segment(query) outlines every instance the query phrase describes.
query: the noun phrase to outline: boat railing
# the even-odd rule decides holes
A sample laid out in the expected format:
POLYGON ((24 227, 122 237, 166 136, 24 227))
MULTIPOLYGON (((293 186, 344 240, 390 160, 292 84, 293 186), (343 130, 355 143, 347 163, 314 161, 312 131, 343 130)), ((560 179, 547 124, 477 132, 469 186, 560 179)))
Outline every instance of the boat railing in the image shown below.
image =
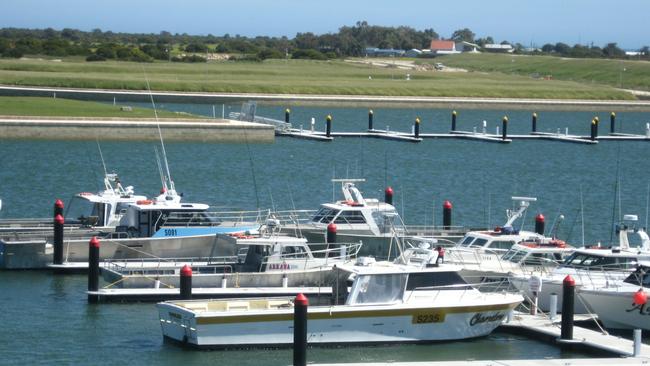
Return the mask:
POLYGON ((574 268, 575 272, 570 275, 576 278, 581 285, 592 286, 599 286, 603 284, 603 282, 609 283, 625 279, 632 271, 632 269, 627 270, 619 264, 612 264, 612 265, 573 267, 567 267, 570 268, 574 268))
POLYGON ((42 227, 44 228, 53 226, 53 218, 42 218, 20 219, 13 219, 10 218, 6 219, 0 219, 0 229, 19 229, 22 227, 42 227))
POLYGON ((230 119, 237 120, 245 120, 249 122, 253 122, 265 124, 270 125, 274 127, 276 131, 283 132, 289 131, 291 129, 292 125, 289 123, 279 120, 253 115, 254 116, 244 115, 239 112, 230 112, 228 116, 230 119))
POLYGON ((334 264, 345 262, 356 258, 359 251, 362 245, 362 241, 357 243, 336 243, 335 247, 328 243, 319 243, 309 244, 314 247, 324 246, 325 249, 310 250, 309 252, 283 253, 281 255, 269 256, 264 257, 260 266, 260 272, 270 264, 281 264, 280 268, 275 269, 289 269, 289 264, 298 264, 300 270, 304 270, 320 266, 324 266, 328 267, 334 264), (310 257, 309 253, 313 254, 310 257))
POLYGON ((235 226, 248 223, 255 224, 261 224, 268 218, 270 214, 269 210, 254 210, 250 211, 222 211, 200 212, 173 212, 168 215, 161 216, 156 227, 167 227, 174 226, 179 227, 202 226, 223 226, 221 225, 235 226))
POLYGON ((210 272, 219 273, 226 273, 233 272, 233 264, 237 262, 237 256, 224 256, 220 257, 190 257, 168 258, 141 258, 119 259, 108 259, 104 260, 103 268, 125 275, 140 274, 167 270, 172 271, 186 265, 196 268, 198 273, 208 273, 205 268, 200 267, 210 266, 210 272))

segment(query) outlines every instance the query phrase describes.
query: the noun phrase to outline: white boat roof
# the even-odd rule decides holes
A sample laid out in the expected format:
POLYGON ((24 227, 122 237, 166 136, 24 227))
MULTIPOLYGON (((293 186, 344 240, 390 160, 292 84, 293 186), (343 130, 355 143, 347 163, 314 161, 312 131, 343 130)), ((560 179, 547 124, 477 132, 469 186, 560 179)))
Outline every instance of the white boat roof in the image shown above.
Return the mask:
POLYGON ((597 248, 579 248, 575 250, 575 253, 580 253, 604 257, 635 257, 648 258, 650 261, 650 252, 645 252, 638 250, 628 249, 630 250, 625 250, 614 248, 608 248, 604 247, 599 249, 597 248))
POLYGON ((531 239, 541 239, 545 238, 544 236, 534 232, 524 230, 520 231, 516 234, 504 234, 500 231, 488 230, 490 231, 470 231, 465 234, 465 237, 471 236, 473 237, 491 240, 507 241, 508 240, 520 240, 524 237, 524 240, 531 239))
POLYGON ((263 246, 274 246, 279 244, 283 244, 299 246, 306 246, 308 241, 304 238, 300 238, 283 235, 276 235, 264 236, 256 235, 234 234, 218 234, 218 239, 223 240, 235 245, 250 246, 248 245, 263 246))
POLYGON ((174 211, 207 211, 210 205, 198 203, 163 202, 151 200, 140 200, 135 202, 132 206, 141 211, 173 210, 174 211))
POLYGON ((123 195, 121 196, 110 191, 105 191, 98 194, 93 193, 89 192, 80 192, 74 196, 79 197, 93 203, 104 203, 121 202, 134 203, 140 200, 147 200, 146 196, 138 195, 123 195))
POLYGON ((345 201, 339 201, 332 203, 325 203, 321 204, 321 207, 338 210, 345 211, 360 211, 366 208, 372 208, 373 210, 392 211, 396 209, 391 205, 384 202, 381 202, 376 199, 365 199, 365 204, 349 203, 345 201))
POLYGON ((334 266, 335 269, 340 269, 344 271, 360 275, 379 274, 394 274, 417 273, 444 272, 459 272, 462 267, 453 265, 445 264, 438 266, 430 267, 408 266, 410 265, 397 264, 385 261, 380 262, 374 262, 367 265, 345 264, 339 264, 334 266))
POLYGON ((576 248, 568 245, 564 247, 560 247, 556 246, 523 242, 515 244, 511 247, 513 250, 517 250, 529 252, 534 253, 554 253, 573 252, 576 248))

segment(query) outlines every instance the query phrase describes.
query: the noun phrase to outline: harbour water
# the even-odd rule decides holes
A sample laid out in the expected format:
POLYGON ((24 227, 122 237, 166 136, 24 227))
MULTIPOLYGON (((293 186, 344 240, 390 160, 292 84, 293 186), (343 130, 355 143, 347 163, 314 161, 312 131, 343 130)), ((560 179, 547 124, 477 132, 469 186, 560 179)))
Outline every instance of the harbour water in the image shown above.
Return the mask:
MULTIPOLYGON (((449 200, 454 204, 453 224, 473 226, 492 226, 503 223, 505 208, 510 208, 512 195, 538 197, 523 221, 529 230, 538 211, 547 217, 547 229, 561 213, 565 218, 557 231, 559 238, 581 245, 583 227, 585 243, 611 243, 613 223, 622 214, 639 214, 639 226, 647 226, 650 142, 604 142, 591 146, 548 141, 518 141, 505 145, 463 140, 426 140, 417 144, 370 139, 337 139, 330 143, 280 138, 273 144, 236 144, 166 143, 166 148, 173 180, 186 201, 204 201, 215 206, 243 209, 262 208, 313 208, 339 194, 329 181, 332 177, 362 177, 368 180, 360 186, 365 196, 381 198, 387 184, 396 191, 395 202, 408 224, 440 224, 442 201, 449 200)), ((107 304, 87 306, 84 291, 87 283, 84 276, 54 276, 45 271, 0 272, 0 303, 1 309, 0 355, 2 364, 112 364, 128 362, 170 364, 290 364, 291 350, 204 352, 186 351, 162 341, 154 304, 107 304)), ((103 173, 96 142, 0 140, 0 196, 3 206, 0 217, 49 217, 55 198, 68 199, 74 192, 99 190, 103 173)), ((395 361, 583 357, 577 353, 565 354, 554 347, 521 337, 498 333, 472 341, 417 346, 405 345, 385 347, 310 350, 308 357, 313 362, 395 361)), ((155 195, 161 187, 152 143, 131 143, 103 141, 99 138, 107 169, 118 173, 125 185, 134 185, 137 193, 155 195)), ((423 119, 422 132, 443 132, 449 129, 450 110, 375 109, 375 124, 378 129, 390 125, 391 130, 409 131, 416 115, 423 119)), ((334 116, 334 130, 360 131, 366 128, 367 108, 338 109, 295 106, 292 110, 292 123, 308 128, 309 119, 314 116, 321 131, 327 114, 334 116)), ((530 129, 530 113, 521 111, 476 110, 459 112, 459 129, 471 130, 485 119, 491 132, 506 113, 510 118, 509 132, 526 134, 530 129)), ((540 132, 568 128, 571 133, 588 135, 592 112, 541 112, 540 132)), ((617 120, 624 132, 641 134, 650 118, 646 113, 617 113, 617 120)), ((164 105, 159 107, 212 115, 212 105, 164 105)), ((259 106, 257 113, 282 120, 285 106, 259 106)), ((602 134, 609 130, 609 113, 599 113, 602 134)), ((238 106, 227 106, 226 112, 238 110, 238 106)))

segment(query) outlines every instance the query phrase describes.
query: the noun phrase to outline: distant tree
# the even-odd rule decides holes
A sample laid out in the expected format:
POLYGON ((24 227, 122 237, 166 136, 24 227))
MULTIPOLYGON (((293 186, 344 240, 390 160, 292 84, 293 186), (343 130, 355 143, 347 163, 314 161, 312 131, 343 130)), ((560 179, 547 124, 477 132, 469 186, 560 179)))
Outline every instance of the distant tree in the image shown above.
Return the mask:
POLYGON ((317 49, 319 46, 318 39, 311 31, 306 33, 297 33, 294 39, 294 43, 296 48, 303 49, 317 49))
POLYGON ((451 39, 457 42, 463 41, 473 43, 474 41, 475 35, 471 30, 467 28, 457 30, 452 34, 451 39))
POLYGON ((206 53, 208 50, 208 46, 202 43, 193 42, 184 47, 186 52, 201 53, 206 53))
POLYGON ((542 51, 546 53, 550 53, 554 52, 555 48, 555 46, 551 44, 547 43, 548 44, 543 45, 541 49, 542 49, 542 51))
POLYGON ((24 50, 20 47, 16 47, 5 50, 2 54, 3 57, 10 58, 21 58, 25 54, 24 50))
POLYGON ((484 44, 494 44, 494 39, 490 36, 488 36, 488 37, 476 39, 474 43, 482 47, 486 45, 484 44))
POLYGON ((325 60, 327 59, 326 55, 316 50, 312 49, 301 49, 294 51, 292 54, 292 58, 295 59, 304 59, 321 60, 325 60))
POLYGON ((4 52, 6 50, 10 48, 10 43, 7 39, 3 38, 0 38, 0 54, 4 52))
POLYGON ((610 58, 614 58, 621 57, 625 56, 625 52, 617 46, 617 43, 608 43, 602 50, 604 56, 610 58))
POLYGON ((568 45, 564 43, 559 42, 555 44, 554 50, 555 52, 561 55, 568 55, 568 54, 570 51, 571 47, 568 45))
POLYGON ((106 44, 100 46, 96 49, 95 54, 102 57, 106 59, 113 59, 117 58, 117 46, 113 44, 106 44))
POLYGON ((264 48, 257 53, 257 57, 261 60, 270 59, 283 59, 285 58, 285 54, 277 50, 268 48, 264 48))
POLYGON ((105 58, 101 56, 96 54, 93 54, 86 57, 86 62, 106 61, 106 58, 105 58))

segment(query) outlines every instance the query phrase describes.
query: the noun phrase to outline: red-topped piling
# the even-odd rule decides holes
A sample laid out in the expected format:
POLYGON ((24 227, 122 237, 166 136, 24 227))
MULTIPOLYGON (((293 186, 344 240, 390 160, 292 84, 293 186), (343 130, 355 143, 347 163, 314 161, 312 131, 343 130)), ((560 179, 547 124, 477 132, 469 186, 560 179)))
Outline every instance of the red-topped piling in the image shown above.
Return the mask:
POLYGON ((296 296, 294 303, 294 330, 293 363, 294 366, 306 366, 307 335, 308 305, 308 299, 301 293, 296 296))
POLYGON ((183 300, 190 300, 192 297, 192 268, 186 264, 181 268, 180 275, 180 298, 183 300))
POLYGON ((545 218, 543 214, 539 213, 535 218, 535 231, 537 234, 544 235, 545 227, 545 218))
POLYGON ((561 332, 561 340, 573 340, 574 305, 575 289, 575 280, 568 274, 563 281, 563 294, 562 309, 561 332))
POLYGON ((89 242, 88 267, 88 303, 95 303, 99 302, 99 295, 95 294, 91 294, 90 292, 97 292, 99 289, 99 265, 100 243, 97 237, 93 236, 89 242))
POLYGON ((54 249, 53 258, 53 264, 60 265, 63 261, 63 249, 64 227, 64 218, 61 214, 57 214, 54 218, 53 235, 54 233, 53 244, 54 249))
POLYGON ((392 205, 393 201, 393 196, 394 192, 392 188, 390 186, 385 189, 385 203, 392 205))
POLYGON ((451 228, 452 222, 452 209, 453 207, 451 202, 447 200, 445 200, 443 204, 443 229, 447 230, 451 228))
POLYGON ((337 228, 336 224, 332 223, 330 223, 327 227, 326 241, 328 244, 332 244, 337 242, 337 228))
POLYGON ((58 215, 63 215, 64 208, 64 204, 62 200, 58 199, 56 199, 54 205, 53 213, 53 217, 55 217, 58 215))

